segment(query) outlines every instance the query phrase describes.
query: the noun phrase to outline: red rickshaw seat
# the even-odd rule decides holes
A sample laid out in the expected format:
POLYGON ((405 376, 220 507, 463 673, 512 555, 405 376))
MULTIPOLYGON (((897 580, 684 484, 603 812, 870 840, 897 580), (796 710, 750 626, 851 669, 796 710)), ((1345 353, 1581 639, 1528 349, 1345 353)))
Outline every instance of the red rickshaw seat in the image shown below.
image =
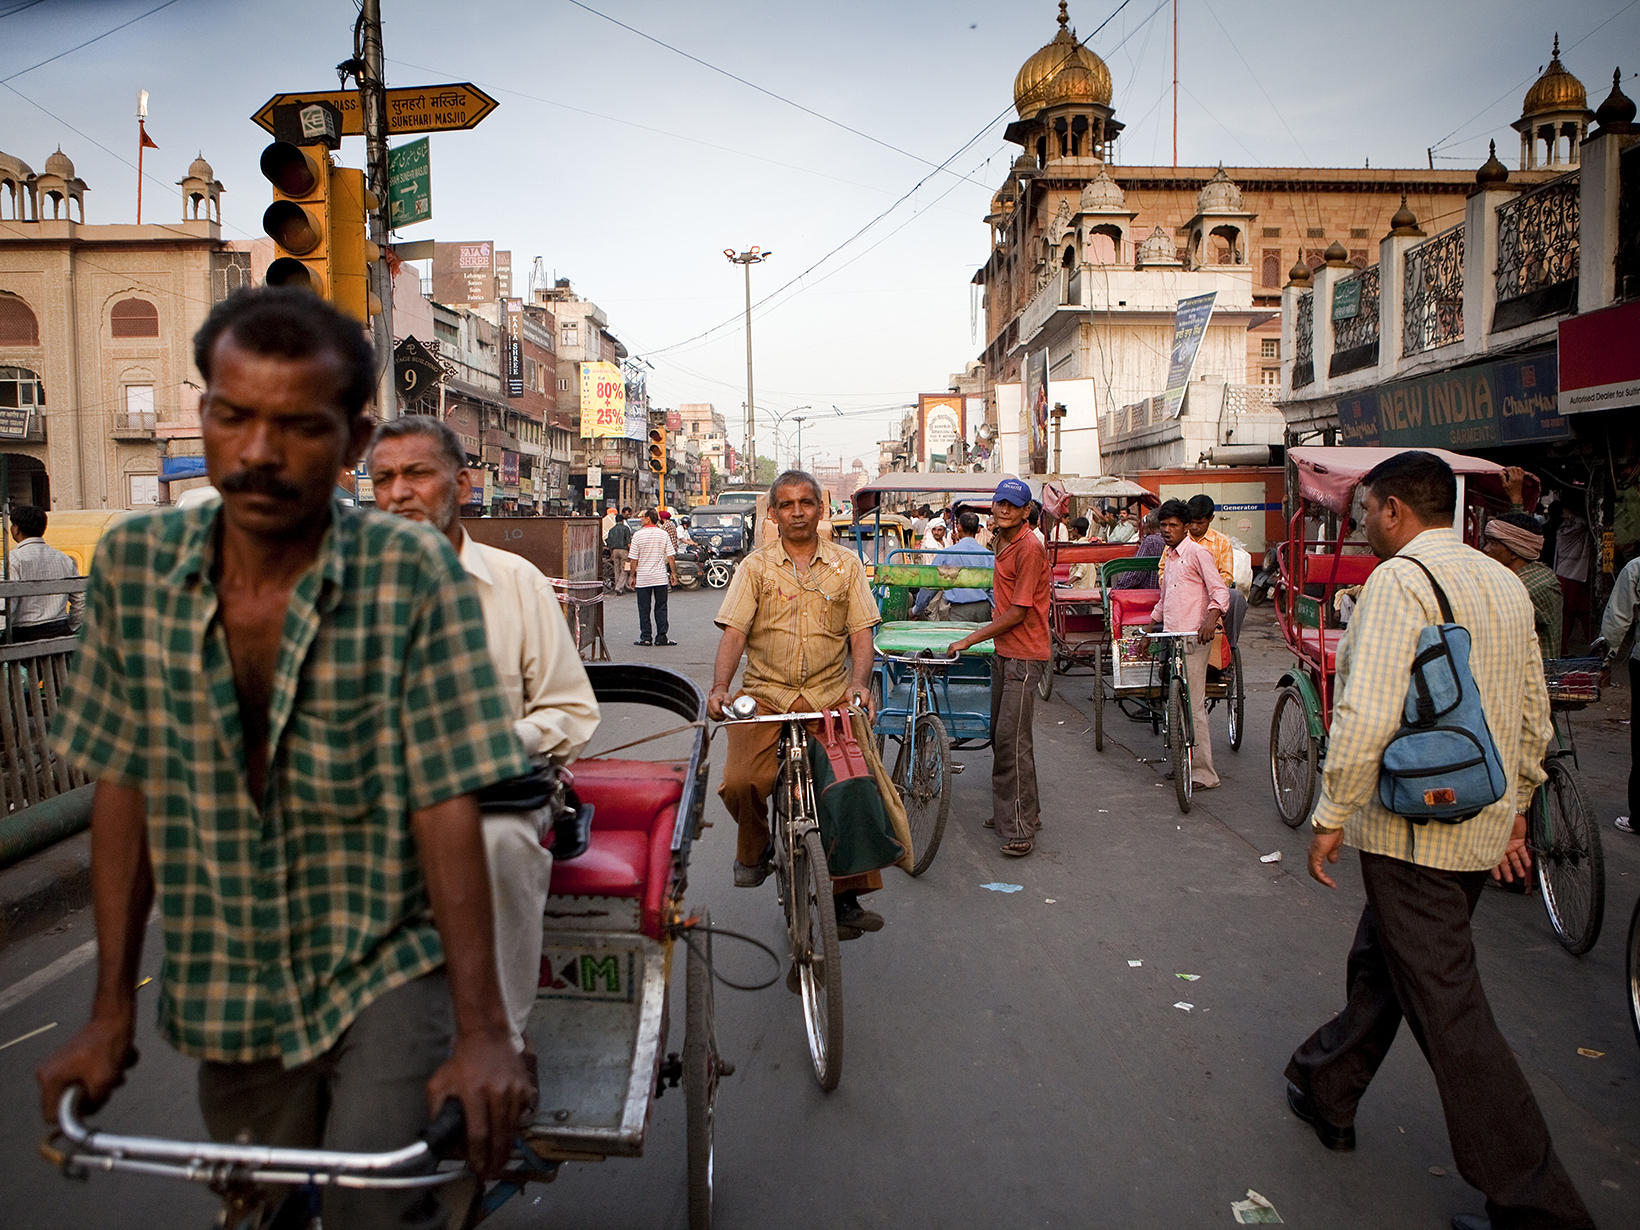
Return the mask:
POLYGON ((1099 603, 1102 599, 1102 591, 1097 587, 1089 589, 1076 589, 1056 586, 1051 591, 1052 601, 1059 604, 1082 603, 1099 603))
POLYGON ((1300 625, 1297 629, 1300 646, 1313 658, 1318 655, 1321 657, 1326 675, 1330 677, 1336 673, 1336 655, 1338 646, 1345 634, 1345 630, 1332 628, 1318 629, 1300 625))
POLYGON ((590 848, 580 857, 553 865, 549 892, 555 896, 601 896, 641 900, 641 930, 658 939, 665 894, 670 877, 672 839, 677 811, 688 769, 686 763, 607 759, 577 761, 572 767, 577 795, 594 809, 590 848))

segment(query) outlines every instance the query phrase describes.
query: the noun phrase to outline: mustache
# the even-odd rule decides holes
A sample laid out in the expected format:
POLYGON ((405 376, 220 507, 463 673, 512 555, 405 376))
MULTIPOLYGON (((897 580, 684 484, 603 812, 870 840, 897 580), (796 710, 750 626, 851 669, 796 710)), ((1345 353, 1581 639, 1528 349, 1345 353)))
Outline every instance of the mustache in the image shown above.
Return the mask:
POLYGON ((301 493, 298 488, 264 471, 244 470, 226 476, 218 485, 220 491, 225 494, 254 494, 289 500, 298 498, 301 493))

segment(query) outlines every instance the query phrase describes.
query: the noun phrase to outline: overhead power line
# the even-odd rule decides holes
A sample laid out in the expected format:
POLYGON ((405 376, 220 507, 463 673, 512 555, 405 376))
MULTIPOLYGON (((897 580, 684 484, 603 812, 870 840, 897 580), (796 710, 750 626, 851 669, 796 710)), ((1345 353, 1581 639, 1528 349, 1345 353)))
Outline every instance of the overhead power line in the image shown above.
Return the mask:
MULTIPOLYGON (((134 24, 178 2, 178 0, 165 0, 153 8, 77 45, 0 79, 0 84, 4 84, 84 48, 134 24)), ((14 8, 11 12, 21 11, 14 8)))

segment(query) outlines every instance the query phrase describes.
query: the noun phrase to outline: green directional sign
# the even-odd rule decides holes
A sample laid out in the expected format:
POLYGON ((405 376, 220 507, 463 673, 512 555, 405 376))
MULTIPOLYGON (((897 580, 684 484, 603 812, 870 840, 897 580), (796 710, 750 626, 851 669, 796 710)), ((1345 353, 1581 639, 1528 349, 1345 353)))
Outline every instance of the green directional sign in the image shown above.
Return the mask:
POLYGON ((431 219, 430 158, 428 138, 424 137, 389 150, 389 223, 393 229, 431 219))

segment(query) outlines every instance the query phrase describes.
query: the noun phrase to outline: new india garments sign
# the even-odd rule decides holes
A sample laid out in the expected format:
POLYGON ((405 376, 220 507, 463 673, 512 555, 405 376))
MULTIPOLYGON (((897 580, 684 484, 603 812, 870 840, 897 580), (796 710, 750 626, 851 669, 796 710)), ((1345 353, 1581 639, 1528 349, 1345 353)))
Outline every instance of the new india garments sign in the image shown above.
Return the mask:
POLYGON ((1461 451, 1572 438, 1572 432, 1557 400, 1557 357, 1552 351, 1525 357, 1496 361, 1389 384, 1340 399, 1337 408, 1341 445, 1420 448, 1435 447, 1461 451))

